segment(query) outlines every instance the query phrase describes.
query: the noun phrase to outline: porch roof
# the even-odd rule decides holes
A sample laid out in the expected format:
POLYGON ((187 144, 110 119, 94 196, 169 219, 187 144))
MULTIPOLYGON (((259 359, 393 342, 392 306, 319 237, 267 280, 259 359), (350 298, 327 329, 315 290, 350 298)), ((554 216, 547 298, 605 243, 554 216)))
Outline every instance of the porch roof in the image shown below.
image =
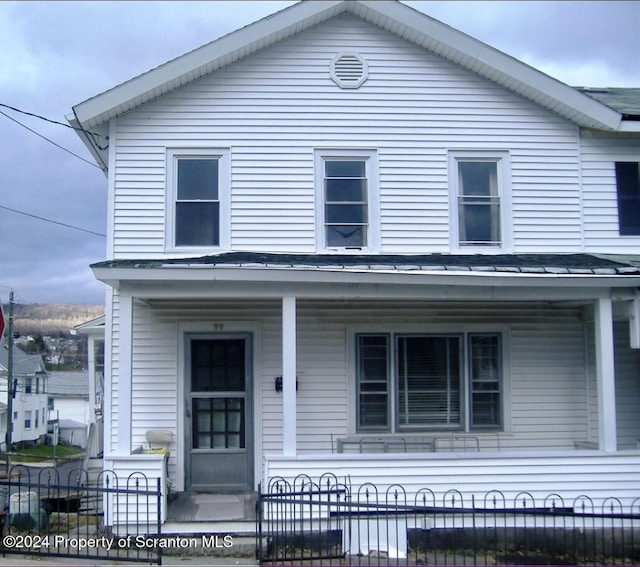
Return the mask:
POLYGON ((416 255, 311 254, 267 253, 257 252, 228 252, 198 257, 151 259, 123 259, 104 261, 92 265, 92 269, 117 268, 151 269, 177 267, 195 267, 265 269, 298 269, 344 271, 381 272, 441 271, 456 272, 485 272, 558 275, 640 275, 640 257, 585 254, 482 254, 454 255, 437 253, 416 255))
POLYGON ((460 255, 438 254, 414 255, 304 254, 248 252, 227 252, 203 257, 111 260, 92 265, 96 279, 122 291, 124 286, 140 297, 216 296, 243 297, 280 297, 287 295, 311 297, 411 297, 482 298, 496 300, 498 296, 507 299, 525 298, 586 300, 609 295, 612 288, 627 289, 624 293, 634 295, 633 288, 640 288, 640 261, 633 262, 631 257, 605 256, 590 254, 479 254, 460 255))

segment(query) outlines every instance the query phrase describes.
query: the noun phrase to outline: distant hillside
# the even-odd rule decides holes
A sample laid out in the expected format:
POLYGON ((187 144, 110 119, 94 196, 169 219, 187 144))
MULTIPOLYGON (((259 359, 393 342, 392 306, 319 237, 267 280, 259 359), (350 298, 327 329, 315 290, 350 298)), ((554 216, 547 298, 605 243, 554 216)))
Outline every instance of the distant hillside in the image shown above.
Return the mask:
MULTIPOLYGON (((99 317, 104 314, 104 307, 100 305, 68 304, 14 304, 14 330, 21 335, 48 336, 68 336, 70 330, 75 326, 99 317)), ((8 305, 3 305, 5 317, 8 317, 8 305)))

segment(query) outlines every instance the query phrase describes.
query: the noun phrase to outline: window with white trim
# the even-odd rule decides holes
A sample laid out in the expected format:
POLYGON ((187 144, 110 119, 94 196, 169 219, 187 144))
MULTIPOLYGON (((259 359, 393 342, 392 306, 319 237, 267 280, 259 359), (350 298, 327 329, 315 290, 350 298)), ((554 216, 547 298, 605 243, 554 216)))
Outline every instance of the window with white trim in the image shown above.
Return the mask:
POLYGON ((167 222, 167 248, 171 249, 198 248, 202 249, 227 248, 229 239, 229 154, 228 150, 220 150, 198 149, 199 150, 169 150, 167 156, 167 181, 168 185, 167 222))
POLYGON ((508 186, 508 157, 506 153, 471 152, 450 152, 449 172, 451 188, 451 237, 455 248, 491 248, 504 249, 510 245, 510 204, 508 186))
POLYGON ((503 341, 501 332, 468 332, 432 334, 398 333, 358 333, 355 338, 356 354, 357 421, 356 426, 358 431, 404 432, 432 430, 499 430, 503 428, 503 341))
POLYGON ((318 217, 317 245, 319 250, 341 250, 372 251, 377 249, 379 241, 377 175, 377 159, 375 151, 317 151, 316 156, 316 174, 318 217))
POLYGON ((26 410, 25 413, 24 428, 26 429, 30 429, 31 427, 31 419, 32 419, 31 415, 32 415, 30 410, 26 410))

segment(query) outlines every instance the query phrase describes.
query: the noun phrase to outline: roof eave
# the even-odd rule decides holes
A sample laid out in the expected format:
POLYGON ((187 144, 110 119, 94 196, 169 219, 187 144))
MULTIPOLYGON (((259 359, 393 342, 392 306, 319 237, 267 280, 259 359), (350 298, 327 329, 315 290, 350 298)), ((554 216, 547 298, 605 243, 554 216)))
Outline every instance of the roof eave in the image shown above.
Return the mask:
POLYGON ((230 33, 216 40, 179 57, 77 105, 72 108, 85 128, 90 128, 206 75, 243 57, 274 44, 283 39, 326 20, 347 9, 344 0, 311 0, 306 2, 301 2, 230 33))
POLYGON ((93 266, 93 273, 98 280, 117 289, 123 284, 143 285, 147 283, 152 284, 214 282, 222 284, 236 282, 263 284, 273 283, 306 284, 370 284, 383 285, 388 284, 511 287, 560 287, 623 288, 640 286, 640 275, 584 274, 548 274, 474 271, 449 269, 426 269, 406 271, 391 269, 366 270, 354 268, 318 268, 273 266, 269 267, 252 267, 193 265, 168 265, 159 267, 109 267, 93 266))
POLYGON ((418 11, 408 11, 405 6, 397 2, 390 3, 367 0, 361 0, 360 4, 385 15, 388 22, 395 21, 405 28, 401 35, 397 30, 389 30, 457 64, 555 112, 583 127, 599 128, 609 130, 617 130, 620 126, 622 115, 601 102, 593 99, 560 81, 464 33, 418 11))

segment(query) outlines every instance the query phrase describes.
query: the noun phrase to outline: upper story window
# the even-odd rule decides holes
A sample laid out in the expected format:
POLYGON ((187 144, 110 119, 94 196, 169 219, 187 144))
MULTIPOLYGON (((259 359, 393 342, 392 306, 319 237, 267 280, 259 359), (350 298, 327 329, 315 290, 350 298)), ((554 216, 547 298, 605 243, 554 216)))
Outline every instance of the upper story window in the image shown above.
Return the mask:
POLYGON ((377 174, 377 157, 374 151, 334 151, 330 152, 318 151, 316 157, 316 168, 317 200, 319 217, 318 228, 318 248, 326 250, 342 250, 371 251, 377 249, 379 240, 377 174))
POLYGON ((167 164, 168 196, 170 202, 168 207, 167 248, 198 248, 207 249, 228 247, 229 183, 229 158, 228 151, 210 150, 170 150, 168 154, 167 164))
POLYGON ((640 235, 640 162, 616 162, 615 166, 617 190, 619 229, 620 235, 640 235))
POLYGON ((510 213, 509 191, 507 190, 508 178, 508 157, 506 153, 468 152, 452 152, 450 156, 449 172, 451 188, 451 237, 455 248, 488 248, 507 249, 510 244, 510 228, 508 224, 510 213))

